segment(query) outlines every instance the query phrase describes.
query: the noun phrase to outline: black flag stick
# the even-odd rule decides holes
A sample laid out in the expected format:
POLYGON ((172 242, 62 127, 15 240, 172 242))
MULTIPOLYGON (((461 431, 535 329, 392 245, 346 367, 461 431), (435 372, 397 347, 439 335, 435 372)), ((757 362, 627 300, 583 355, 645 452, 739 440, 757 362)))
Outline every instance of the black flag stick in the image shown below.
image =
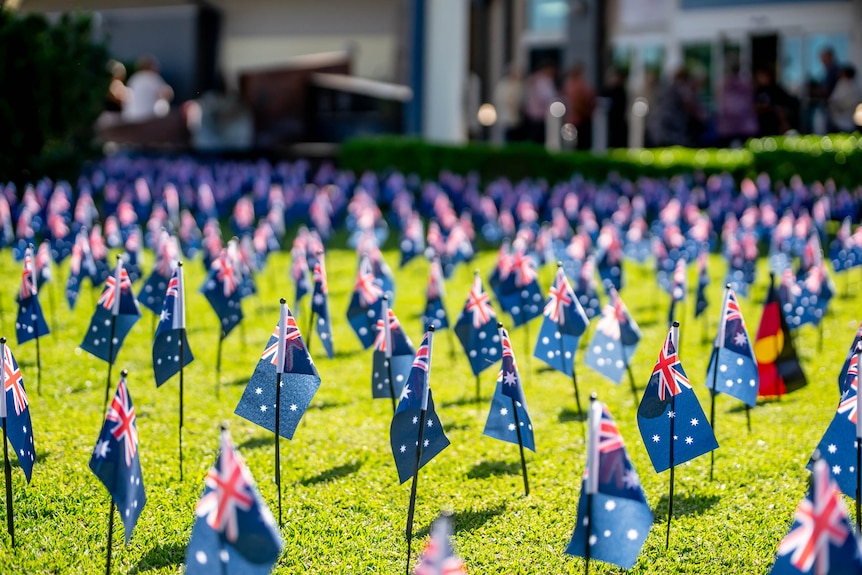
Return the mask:
MULTIPOLYGON (((40 342, 40 338, 38 330, 37 320, 33 318, 33 328, 36 335, 35 339, 36 343, 37 359, 36 357, 37 369, 37 395, 41 395, 41 363, 40 342)), ((34 316, 36 314, 31 314, 34 316)))
POLYGON ((311 348, 312 338, 312 333, 314 325, 314 321, 315 313, 313 307, 313 301, 310 305, 310 312, 308 325, 307 332, 307 339, 306 346, 310 356, 311 348))
MULTIPOLYGON (((419 426, 416 456, 413 473, 406 528, 407 548, 406 575, 410 575, 413 523, 417 490, 418 476, 420 465, 423 446, 425 424, 419 426)), ((425 377, 425 386, 423 394, 420 416, 419 421, 424 422, 427 414, 430 386, 430 374, 432 346, 434 331, 434 325, 428 327, 428 357, 429 363, 428 370, 425 377)))
POLYGON ((638 406, 638 399, 637 390, 634 379, 630 364, 625 349, 625 345, 620 341, 620 347, 624 365, 627 373, 630 384, 630 388, 632 392, 635 401, 635 405, 638 406))
MULTIPOLYGON (((529 496, 529 484, 526 464, 522 437, 517 409, 517 404, 514 398, 510 398, 512 403, 512 409, 514 418, 514 422, 520 454, 522 473, 524 482, 525 496, 529 496)), ((503 324, 499 321, 497 325, 501 343, 503 339, 503 324)))
MULTIPOLYGON (((59 277, 58 277, 53 281, 49 281, 48 298, 48 302, 51 319, 50 320, 50 326, 52 330, 57 330, 56 307, 56 283, 59 283, 59 277)), ((59 276, 59 269, 57 267, 58 276, 59 276)))
MULTIPOLYGON (((670 473, 668 510, 666 541, 666 550, 669 549, 669 543, 672 517, 673 507, 674 485, 675 473, 674 450, 673 442, 675 417, 669 417, 671 445, 669 452, 670 473)), ((679 337, 679 322, 674 321, 672 328, 672 340, 678 356, 678 350, 677 346, 679 337)), ((670 410, 675 413, 675 395, 671 395, 670 410)))
MULTIPOLYGON (((715 429, 715 401, 716 393, 717 375, 718 367, 717 363, 718 359, 718 347, 714 346, 711 362, 713 363, 714 367, 710 390, 710 425, 714 433, 715 429)), ((713 481, 714 457, 714 449, 710 453, 710 469, 709 480, 713 481)))
POLYGON ((392 367, 392 345, 391 328, 389 322, 389 310, 388 305, 389 299, 388 295, 384 294, 382 300, 382 314, 384 325, 384 350, 389 390, 394 415, 397 408, 396 399, 394 389, 392 367))
POLYGON ((593 527, 592 515, 593 501, 593 495, 598 492, 599 462, 599 456, 598 443, 601 424, 601 405, 597 401, 597 395, 594 391, 590 397, 590 403, 588 421, 589 432, 587 450, 587 471, 586 486, 587 500, 586 505, 587 527, 585 531, 585 575, 588 575, 591 556, 590 538, 593 527))
POLYGON ((282 500, 281 479, 280 456, 280 412, 282 376, 284 369, 286 346, 286 329, 287 313, 286 298, 280 298, 280 315, 278 327, 278 331, 276 375, 276 398, 274 431, 275 435, 275 481, 278 491, 278 508, 279 526, 282 526, 282 500))
POLYGON ((481 402, 480 395, 480 375, 477 374, 475 377, 476 400, 477 404, 481 402))
POLYGON ((221 365, 223 341, 225 338, 225 334, 223 329, 221 329, 218 343, 217 347, 216 370, 216 381, 217 385, 216 390, 216 397, 219 398, 220 396, 221 378, 221 365))
MULTIPOLYGON (((106 552, 106 575, 110 575, 111 569, 113 534, 114 526, 115 504, 113 497, 109 494, 110 503, 109 504, 109 513, 108 530, 106 552)), ((124 369, 121 372, 121 377, 127 377, 128 371, 124 369)))
POLYGON ((178 435, 180 481, 183 482, 183 446, 182 441, 183 437, 184 409, 184 358, 186 335, 185 318, 183 265, 182 261, 178 261, 178 294, 180 322, 179 347, 179 412, 178 435))
POLYGON ((530 343, 532 340, 530 332, 530 322, 529 320, 524 323, 525 329, 525 352, 527 371, 528 375, 532 378, 532 355, 530 352, 530 343))
POLYGON ((15 546, 13 509, 11 469, 8 452, 7 437, 7 411, 5 387, 6 375, 5 363, 6 353, 6 337, 0 338, 0 418, 2 418, 2 432, 4 463, 4 470, 6 501, 7 529, 10 535, 12 548, 15 546))
MULTIPOLYGON (((717 382, 718 365, 720 346, 723 346, 726 337, 725 328, 726 327, 725 320, 731 287, 731 283, 726 283, 724 292, 717 335, 715 340, 710 362, 714 366, 710 390, 711 394, 710 421, 711 428, 715 431, 715 402, 717 382)), ((710 482, 713 478, 714 460, 714 450, 710 452, 710 482)), ((750 430, 750 419, 749 421, 749 432, 750 430)), ((678 348, 676 353, 679 354, 678 348)))
POLYGON ((123 265, 123 261, 120 255, 117 255, 117 264, 115 270, 115 290, 112 308, 109 345, 108 366, 106 381, 106 389, 103 407, 103 411, 107 410, 110 394, 111 376, 114 357, 114 342, 116 330, 116 322, 119 312, 121 296, 121 277, 123 265))
MULTIPOLYGON (((858 534, 862 528, 862 470, 859 469, 862 464, 862 417, 857 417, 856 424, 856 499, 855 503, 856 507, 856 526, 858 534)), ((857 381, 858 383, 861 377, 859 373, 862 368, 862 344, 858 344, 856 349, 857 381)), ((861 387, 857 382, 856 413, 862 413, 862 394, 858 388, 861 387)))
POLYGON ((110 499, 109 510, 108 535, 106 551, 106 569, 105 571, 106 575, 110 575, 111 571, 112 546, 113 540, 114 521, 115 509, 115 504, 112 497, 109 494, 110 499))
MULTIPOLYGON (((572 379, 574 390, 574 394, 579 418, 583 419, 583 412, 579 395, 579 391, 575 369, 575 364, 577 351, 577 347, 574 351, 572 361, 572 379)), ((565 362, 565 357, 562 334, 558 341, 559 343, 560 361, 565 362)))

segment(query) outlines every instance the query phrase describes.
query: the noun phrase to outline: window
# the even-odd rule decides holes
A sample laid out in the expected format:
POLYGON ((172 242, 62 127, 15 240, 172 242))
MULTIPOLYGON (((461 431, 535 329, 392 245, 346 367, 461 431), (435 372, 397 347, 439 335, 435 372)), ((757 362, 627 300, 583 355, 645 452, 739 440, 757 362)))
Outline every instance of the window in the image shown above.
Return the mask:
POLYGON ((528 0, 528 26, 531 31, 549 33, 547 32, 559 33, 566 32, 570 8, 569 4, 569 0, 528 0))

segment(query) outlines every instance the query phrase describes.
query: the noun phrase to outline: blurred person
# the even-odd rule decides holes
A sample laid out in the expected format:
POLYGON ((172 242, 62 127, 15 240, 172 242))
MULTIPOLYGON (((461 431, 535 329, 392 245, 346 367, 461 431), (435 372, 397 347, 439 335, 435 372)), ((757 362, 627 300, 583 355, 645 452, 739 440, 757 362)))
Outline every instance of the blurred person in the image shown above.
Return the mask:
POLYGON ((123 120, 127 122, 139 122, 148 120, 162 114, 157 109, 157 104, 163 101, 167 104, 173 97, 173 90, 158 73, 159 68, 158 61, 152 56, 142 56, 136 64, 137 71, 129 78, 122 113, 123 120))
POLYGON ((544 62, 528 77, 524 109, 526 121, 527 138, 535 143, 545 144, 545 119, 550 106, 558 97, 555 80, 556 74, 555 66, 550 62, 544 62))
POLYGON ((672 80, 660 88, 656 103, 657 110, 653 118, 652 133, 655 144, 659 146, 689 146, 693 144, 691 135, 693 131, 693 125, 698 115, 698 106, 691 83, 688 70, 684 67, 680 67, 674 74, 672 80))
POLYGON ((820 84, 822 97, 827 100, 831 95, 838 81, 841 69, 836 60, 834 50, 831 46, 826 46, 820 51, 819 56, 824 69, 824 77, 820 84))
POLYGON ((504 131, 504 138, 507 142, 520 140, 524 138, 523 130, 524 86, 521 71, 514 63, 509 68, 506 74, 497 83, 494 90, 494 103, 497 113, 498 121, 504 131))
POLYGON ((127 89, 125 83, 127 72, 123 63, 112 59, 108 64, 108 69, 112 77, 106 97, 105 102, 105 111, 111 112, 120 113, 124 102, 126 98, 127 89))
POLYGON ((854 119, 854 114, 858 105, 862 102, 862 95, 855 77, 856 73, 854 66, 848 65, 841 68, 833 90, 828 99, 828 105, 829 123, 835 130, 843 132, 852 132, 857 129, 854 119))
POLYGON ((755 73, 755 108, 758 124, 758 133, 760 137, 784 134, 795 127, 795 99, 778 84, 771 70, 766 68, 759 68, 755 73))
POLYGON ((577 148, 581 150, 590 149, 592 142, 592 117, 596 104, 596 92, 586 79, 583 63, 576 63, 567 73, 562 86, 562 98, 566 108, 566 112, 564 122, 574 125, 577 130, 577 148))
POLYGON ((627 119, 628 101, 625 83, 625 74, 618 68, 614 67, 610 70, 608 81, 601 95, 609 101, 607 120, 608 124, 608 146, 612 148, 626 147, 628 143, 628 132, 627 119))
POLYGON ((720 139, 720 146, 727 147, 743 143, 749 138, 756 136, 758 131, 758 123, 755 108, 755 101, 754 90, 750 82, 741 75, 739 64, 731 64, 722 86, 719 99, 718 124, 717 128, 720 139))

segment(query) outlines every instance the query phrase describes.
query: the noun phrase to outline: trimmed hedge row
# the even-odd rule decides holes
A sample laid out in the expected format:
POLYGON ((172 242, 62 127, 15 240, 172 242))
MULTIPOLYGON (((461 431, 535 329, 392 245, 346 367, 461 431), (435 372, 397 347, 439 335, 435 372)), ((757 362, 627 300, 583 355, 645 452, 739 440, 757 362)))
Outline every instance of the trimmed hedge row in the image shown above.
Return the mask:
POLYGON ((568 179, 576 173, 589 180, 604 181, 612 172, 631 180, 642 176, 665 177, 695 172, 708 174, 728 172, 738 179, 762 172, 769 173, 774 181, 787 181, 796 174, 806 182, 834 180, 837 185, 853 188, 862 184, 862 137, 855 135, 831 135, 827 136, 792 136, 750 140, 745 149, 693 149, 677 147, 653 149, 616 149, 601 155, 584 152, 549 152, 536 144, 518 143, 499 147, 481 143, 453 146, 434 144, 415 139, 395 137, 361 138, 348 141, 341 146, 339 157, 341 167, 359 172, 369 170, 380 172, 390 170, 416 174, 423 178, 436 178, 443 169, 461 174, 476 173, 486 181, 499 177, 517 180, 525 178, 541 178, 554 182, 568 179))

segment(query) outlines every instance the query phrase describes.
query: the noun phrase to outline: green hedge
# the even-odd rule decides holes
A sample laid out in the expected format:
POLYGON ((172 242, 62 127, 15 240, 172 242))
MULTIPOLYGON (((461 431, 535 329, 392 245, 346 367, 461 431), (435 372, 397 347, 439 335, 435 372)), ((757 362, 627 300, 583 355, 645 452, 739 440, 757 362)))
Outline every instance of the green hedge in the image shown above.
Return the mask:
POLYGON ((443 169, 462 174, 475 172, 485 180, 502 177, 518 180, 524 178, 543 178, 552 182, 568 179, 574 174, 580 174, 588 180, 603 181, 613 172, 631 180, 640 176, 665 177, 698 171, 708 174, 728 172, 738 179, 762 172, 768 172, 774 180, 786 181, 797 174, 807 182, 834 179, 838 185, 852 187, 862 184, 862 137, 854 135, 829 135, 752 139, 744 149, 692 149, 679 147, 652 149, 615 149, 599 156, 586 152, 547 152, 542 146, 520 143, 497 147, 487 144, 474 143, 462 146, 437 145, 414 139, 391 137, 354 139, 342 145, 339 158, 342 167, 359 171, 371 170, 380 172, 394 169, 407 173, 414 173, 423 178, 436 178, 443 169))
POLYGON ((93 43, 90 17, 82 15, 65 15, 52 24, 43 15, 22 15, 0 8, 0 85, 4 88, 0 100, 0 125, 2 129, 0 140, 0 182, 11 181, 22 183, 46 176, 72 178, 78 174, 82 163, 91 153, 92 127, 102 108, 110 80, 106 67, 108 54, 104 46, 93 43))

